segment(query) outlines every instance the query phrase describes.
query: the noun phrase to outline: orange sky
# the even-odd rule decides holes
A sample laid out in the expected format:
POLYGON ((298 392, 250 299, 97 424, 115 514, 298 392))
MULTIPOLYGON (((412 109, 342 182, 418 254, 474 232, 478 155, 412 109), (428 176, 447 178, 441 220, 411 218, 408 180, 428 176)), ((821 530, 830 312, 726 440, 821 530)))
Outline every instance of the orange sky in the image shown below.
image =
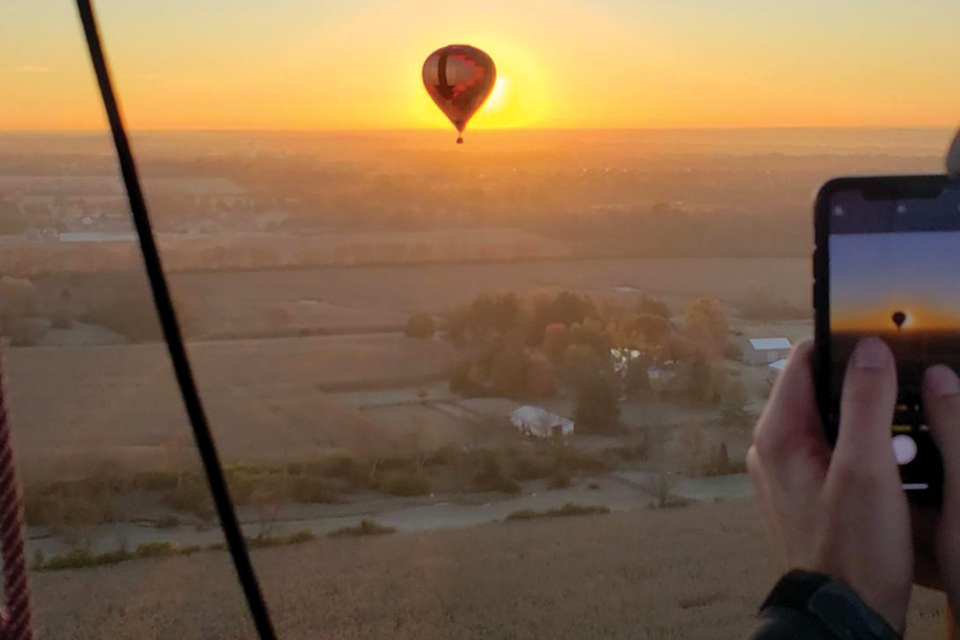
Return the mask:
MULTIPOLYGON (((267 3, 250 0, 100 0, 96 3, 129 123, 141 129, 351 129, 450 127, 420 86, 420 64, 433 49, 457 41, 484 48, 497 62, 502 84, 471 127, 545 127, 954 126, 960 119, 960 60, 955 47, 960 4, 953 0, 932 0, 916 5, 893 0, 733 0, 726 2, 659 0, 393 0, 277 0, 267 3)), ((72 3, 61 0, 5 0, 0 10, 0 129, 95 129, 105 126, 72 3)))
POLYGON ((891 300, 886 304, 872 309, 865 309, 857 313, 833 314, 831 318, 831 329, 840 332, 875 333, 891 332, 897 330, 891 315, 897 311, 903 311, 907 318, 899 331, 905 332, 922 331, 957 331, 960 326, 960 314, 950 313, 949 310, 914 302, 891 300))

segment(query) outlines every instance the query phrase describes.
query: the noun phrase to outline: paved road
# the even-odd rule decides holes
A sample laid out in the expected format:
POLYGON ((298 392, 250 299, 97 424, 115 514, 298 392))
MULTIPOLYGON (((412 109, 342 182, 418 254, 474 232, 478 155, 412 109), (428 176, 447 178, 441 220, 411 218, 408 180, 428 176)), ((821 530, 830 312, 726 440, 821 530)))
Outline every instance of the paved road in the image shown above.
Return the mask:
MULTIPOLYGON (((463 503, 464 496, 434 496, 410 499, 381 499, 342 505, 291 505, 281 511, 271 529, 273 535, 287 534, 306 529, 321 535, 340 528, 355 526, 367 518, 402 531, 418 531, 475 526, 503 520, 512 512, 527 509, 540 511, 558 507, 571 502, 583 505, 603 505, 617 512, 647 508, 653 501, 645 489, 650 478, 647 472, 622 472, 603 477, 580 479, 569 489, 549 490, 543 482, 527 482, 521 495, 508 497, 498 494, 468 496, 473 503, 463 503)), ((171 541, 179 545, 208 545, 223 541, 218 527, 200 530, 193 526, 182 526, 162 529, 150 526, 126 523, 100 526, 89 532, 87 538, 92 551, 101 552, 124 547, 131 550, 148 542, 171 541)), ((680 479, 674 490, 675 495, 697 501, 745 498, 752 495, 746 475, 724 477, 680 479)), ((37 550, 49 557, 67 552, 69 548, 63 540, 44 536, 40 528, 30 528, 27 549, 31 557, 37 550)), ((261 532, 262 526, 251 509, 240 509, 240 516, 245 534, 253 538, 261 532)))

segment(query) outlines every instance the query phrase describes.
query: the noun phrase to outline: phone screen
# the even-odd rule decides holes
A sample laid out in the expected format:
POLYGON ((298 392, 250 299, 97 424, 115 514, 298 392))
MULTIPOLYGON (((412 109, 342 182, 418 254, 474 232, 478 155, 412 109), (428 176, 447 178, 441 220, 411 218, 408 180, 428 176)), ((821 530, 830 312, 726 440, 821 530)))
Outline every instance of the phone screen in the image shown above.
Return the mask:
POLYGON ((827 223, 828 269, 829 387, 828 427, 836 434, 842 384, 849 357, 860 339, 866 336, 878 336, 885 340, 897 359, 899 391, 890 443, 900 467, 905 490, 920 492, 938 490, 941 472, 938 453, 925 423, 921 401, 921 382, 925 369, 935 364, 947 364, 960 372, 960 187, 948 181, 931 190, 932 182, 914 190, 909 180, 890 179, 866 185, 851 184, 829 192, 819 224, 827 223))

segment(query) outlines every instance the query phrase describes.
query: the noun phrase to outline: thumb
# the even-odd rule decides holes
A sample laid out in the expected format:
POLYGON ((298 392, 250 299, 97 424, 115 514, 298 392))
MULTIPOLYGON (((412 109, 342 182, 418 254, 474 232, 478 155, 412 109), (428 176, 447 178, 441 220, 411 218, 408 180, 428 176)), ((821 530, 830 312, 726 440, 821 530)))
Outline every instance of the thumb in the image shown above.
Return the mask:
MULTIPOLYGON (((926 420, 940 452, 943 465, 943 493, 940 520, 934 544, 936 551, 936 563, 940 570, 944 583, 948 585, 956 584, 960 576, 960 380, 952 369, 943 365, 936 365, 926 370, 923 381, 923 403, 926 420)), ((960 611, 960 595, 947 590, 952 611, 960 611)))
POLYGON ((960 379, 952 369, 944 365, 935 365, 925 372, 923 383, 923 403, 926 420, 939 449, 944 467, 944 508, 951 502, 960 507, 960 379))

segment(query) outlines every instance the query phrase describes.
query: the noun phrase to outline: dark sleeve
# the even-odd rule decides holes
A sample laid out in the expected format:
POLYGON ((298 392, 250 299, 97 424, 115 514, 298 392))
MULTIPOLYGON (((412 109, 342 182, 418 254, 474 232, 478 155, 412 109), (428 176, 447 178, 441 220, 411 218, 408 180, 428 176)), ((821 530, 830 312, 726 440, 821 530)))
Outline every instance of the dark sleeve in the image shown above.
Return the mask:
POLYGON ((844 584, 823 574, 796 570, 784 576, 773 589, 761 608, 757 625, 750 638, 756 640, 900 640, 900 635, 877 613, 870 608, 857 594, 844 584))

